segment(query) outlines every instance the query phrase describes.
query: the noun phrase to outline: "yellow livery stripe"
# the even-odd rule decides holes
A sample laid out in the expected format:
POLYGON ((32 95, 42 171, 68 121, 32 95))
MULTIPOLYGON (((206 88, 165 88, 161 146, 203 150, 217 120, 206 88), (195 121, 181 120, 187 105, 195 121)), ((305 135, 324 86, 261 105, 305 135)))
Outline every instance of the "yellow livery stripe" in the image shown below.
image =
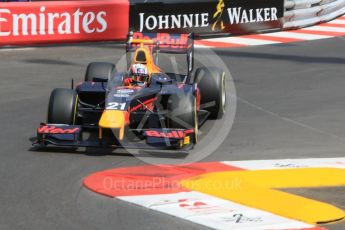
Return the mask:
POLYGON ((103 113, 99 122, 100 133, 103 128, 110 129, 119 129, 119 139, 122 140, 123 140, 124 136, 125 125, 127 125, 128 121, 128 112, 124 111, 112 110, 105 110, 103 113))

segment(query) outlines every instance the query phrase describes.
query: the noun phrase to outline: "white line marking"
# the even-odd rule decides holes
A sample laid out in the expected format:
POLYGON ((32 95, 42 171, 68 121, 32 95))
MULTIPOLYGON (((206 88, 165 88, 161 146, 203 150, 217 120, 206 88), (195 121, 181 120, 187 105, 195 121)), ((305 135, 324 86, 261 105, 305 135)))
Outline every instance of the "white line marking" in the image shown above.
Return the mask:
POLYGON ((0 48, 0 52, 6 52, 21 51, 28 51, 35 50, 35 48, 30 47, 26 47, 24 48, 0 48))
POLYGON ((345 19, 336 19, 334 20, 326 23, 326 24, 330 23, 335 24, 344 24, 345 26, 345 19))
POLYGON ((334 168, 345 169, 345 158, 311 158, 307 159, 284 159, 264 160, 260 160, 238 161, 224 161, 220 163, 238 167, 247 170, 276 170, 280 169, 303 168, 334 168))
POLYGON ((217 38, 205 40, 208 41, 220 42, 229 43, 239 44, 248 45, 263 45, 280 43, 282 42, 279 42, 267 40, 255 39, 236 37, 230 37, 226 38, 217 38))
POLYGON ((275 32, 277 33, 263 34, 261 35, 266 36, 271 36, 283 38, 291 38, 307 40, 314 40, 321 39, 330 38, 333 36, 320 35, 306 34, 290 32, 275 32))
POLYGON ((250 230, 277 229, 305 229, 314 227, 313 225, 284 217, 258 209, 250 207, 195 191, 191 191, 189 192, 183 192, 172 194, 142 195, 136 196, 121 196, 116 198, 118 199, 142 206, 152 210, 167 214, 173 216, 202 225, 215 229, 223 230, 232 229, 250 230))
POLYGON ((306 28, 302 29, 302 31, 304 30, 311 31, 309 30, 316 31, 333 32, 345 32, 345 25, 344 28, 335 27, 327 26, 312 26, 314 27, 306 28))
POLYGON ((196 48, 203 49, 212 47, 216 47, 217 46, 212 46, 197 44, 195 44, 194 47, 196 48))

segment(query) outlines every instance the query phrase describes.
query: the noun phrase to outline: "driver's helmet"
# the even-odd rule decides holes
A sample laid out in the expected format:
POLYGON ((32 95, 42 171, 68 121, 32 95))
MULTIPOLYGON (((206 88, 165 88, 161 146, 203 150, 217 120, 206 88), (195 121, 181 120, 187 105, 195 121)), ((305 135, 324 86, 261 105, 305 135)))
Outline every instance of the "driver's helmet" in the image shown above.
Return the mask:
POLYGON ((130 70, 130 74, 133 80, 140 84, 147 84, 149 80, 149 74, 147 66, 144 64, 133 64, 130 70))

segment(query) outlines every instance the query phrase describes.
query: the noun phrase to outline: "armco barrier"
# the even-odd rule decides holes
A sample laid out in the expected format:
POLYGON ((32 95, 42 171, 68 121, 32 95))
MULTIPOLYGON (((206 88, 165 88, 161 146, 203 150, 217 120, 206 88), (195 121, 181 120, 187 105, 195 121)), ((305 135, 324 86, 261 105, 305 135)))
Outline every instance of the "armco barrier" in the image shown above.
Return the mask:
POLYGON ((118 40, 124 40, 128 32, 128 25, 129 5, 127 0, 117 0, 115 1, 103 0, 97 1, 72 1, 17 3, 0 3, 0 45, 20 45, 76 42, 118 40))
POLYGON ((331 20, 344 14, 345 14, 345 0, 286 0, 285 3, 284 23, 283 28, 286 29, 291 29, 304 27, 314 25, 321 22, 325 22, 331 20))

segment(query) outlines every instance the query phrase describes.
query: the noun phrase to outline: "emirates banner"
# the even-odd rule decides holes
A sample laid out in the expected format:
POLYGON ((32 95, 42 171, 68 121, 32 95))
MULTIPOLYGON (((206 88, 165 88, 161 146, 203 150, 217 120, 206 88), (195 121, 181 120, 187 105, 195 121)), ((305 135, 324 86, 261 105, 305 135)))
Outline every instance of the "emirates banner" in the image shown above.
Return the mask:
POLYGON ((72 1, 50 2, 10 3, 0 3, 0 45, 19 45, 69 42, 95 41, 118 40, 125 40, 128 32, 128 26, 129 4, 127 0, 117 0, 115 1, 102 0, 98 1, 72 1))
POLYGON ((130 30, 142 32, 159 32, 182 33, 189 33, 193 32, 197 34, 222 33, 241 34, 262 31, 277 30, 282 28, 284 9, 284 0, 165 0, 157 1, 149 0, 144 2, 139 0, 132 0, 130 10, 130 30))

